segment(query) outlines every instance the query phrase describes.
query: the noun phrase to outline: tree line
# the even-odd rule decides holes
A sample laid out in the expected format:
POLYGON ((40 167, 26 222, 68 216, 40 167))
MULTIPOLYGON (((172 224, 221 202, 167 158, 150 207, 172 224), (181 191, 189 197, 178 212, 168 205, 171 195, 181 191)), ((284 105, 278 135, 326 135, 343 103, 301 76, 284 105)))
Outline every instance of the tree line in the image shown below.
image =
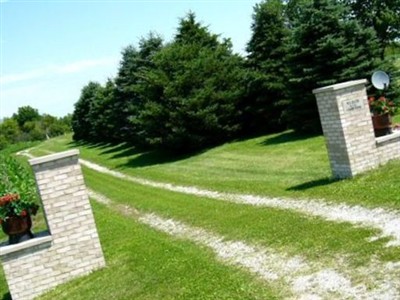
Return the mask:
POLYGON ((0 124, 0 150, 1 150, 12 144, 22 142, 42 140, 60 135, 72 131, 71 124, 72 115, 68 115, 64 117, 60 118, 55 117, 48 114, 39 114, 38 110, 29 106, 23 106, 18 108, 18 112, 13 114, 11 118, 5 118, 0 124))
POLYGON ((223 39, 198 22, 194 13, 190 13, 181 19, 173 39, 167 43, 157 34, 151 33, 139 41, 138 45, 124 48, 117 75, 102 85, 96 82, 90 82, 83 87, 72 116, 72 125, 75 140, 102 142, 127 142, 142 147, 168 149, 174 151, 191 151, 218 144, 235 138, 277 131, 290 128, 300 131, 317 132, 321 130, 317 108, 312 89, 345 81, 370 77, 374 70, 383 69, 391 73, 395 64, 385 57, 385 50, 400 37, 400 0, 339 0, 265 0, 254 7, 251 27, 252 33, 246 48, 246 57, 234 53, 230 39, 223 39))

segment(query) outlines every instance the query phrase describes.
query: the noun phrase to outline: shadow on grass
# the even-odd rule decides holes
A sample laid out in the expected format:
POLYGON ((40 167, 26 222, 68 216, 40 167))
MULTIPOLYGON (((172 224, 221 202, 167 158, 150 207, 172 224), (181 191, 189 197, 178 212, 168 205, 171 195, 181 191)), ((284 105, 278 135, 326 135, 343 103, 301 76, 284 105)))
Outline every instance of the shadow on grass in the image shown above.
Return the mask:
POLYGON ((119 144, 114 144, 107 142, 97 142, 79 141, 72 141, 68 143, 69 148, 70 147, 77 147, 84 146, 91 149, 95 148, 104 149, 110 147, 114 145, 118 145, 119 144))
POLYGON ((291 191, 302 191, 307 190, 312 188, 326 186, 339 181, 342 179, 337 179, 330 177, 325 177, 327 178, 317 179, 319 180, 314 180, 307 182, 291 187, 286 190, 291 191))
POLYGON ((9 292, 7 294, 6 292, 3 296, 2 300, 12 300, 11 295, 9 292))
POLYGON ((118 165, 117 168, 134 168, 150 166, 160 164, 170 163, 189 158, 204 151, 199 152, 183 154, 174 154, 170 152, 158 150, 153 151, 145 152, 129 160, 127 163, 118 165))
POLYGON ((127 168, 143 167, 173 162, 185 159, 203 152, 208 149, 204 149, 200 151, 183 154, 176 154, 169 151, 157 150, 147 150, 138 148, 128 143, 99 143, 83 141, 71 141, 68 145, 71 147, 85 147, 91 149, 97 149, 101 150, 100 155, 109 154, 111 159, 116 159, 133 156, 127 163, 116 165, 117 168, 127 168))
POLYGON ((274 145, 293 142, 304 140, 320 136, 320 134, 306 134, 298 133, 291 131, 287 132, 283 132, 283 133, 272 136, 268 136, 264 141, 259 144, 263 145, 274 145))

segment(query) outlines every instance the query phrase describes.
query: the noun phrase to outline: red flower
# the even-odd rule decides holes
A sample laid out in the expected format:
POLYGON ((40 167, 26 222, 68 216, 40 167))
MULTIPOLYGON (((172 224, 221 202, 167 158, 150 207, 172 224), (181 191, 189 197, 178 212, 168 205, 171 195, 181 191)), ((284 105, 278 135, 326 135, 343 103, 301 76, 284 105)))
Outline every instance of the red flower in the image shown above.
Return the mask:
POLYGON ((27 214, 26 210, 22 210, 24 211, 21 211, 20 216, 23 217, 27 216, 27 214))
POLYGON ((0 198, 0 205, 5 205, 7 203, 14 201, 14 200, 18 200, 20 198, 19 195, 20 194, 8 194, 6 195, 5 195, 1 197, 0 198))

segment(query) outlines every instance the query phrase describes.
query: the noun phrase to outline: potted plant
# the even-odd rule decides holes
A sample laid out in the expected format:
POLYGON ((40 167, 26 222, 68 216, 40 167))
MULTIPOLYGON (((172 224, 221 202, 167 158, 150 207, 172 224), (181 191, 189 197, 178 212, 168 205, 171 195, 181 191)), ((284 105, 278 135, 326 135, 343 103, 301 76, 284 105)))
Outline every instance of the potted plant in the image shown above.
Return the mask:
POLYGON ((377 137, 392 133, 391 122, 391 117, 395 114, 397 110, 397 106, 395 102, 391 101, 384 96, 381 96, 377 98, 370 96, 368 99, 375 135, 377 137))
POLYGON ((33 237, 31 230, 32 223, 31 216, 36 214, 38 209, 38 198, 35 181, 31 173, 24 165, 11 156, 0 154, 0 220, 1 226, 4 232, 9 235, 9 243, 14 244, 28 239, 33 237))
POLYGON ((0 222, 3 230, 9 237, 9 243, 14 244, 34 237, 31 231, 32 222, 31 219, 31 215, 36 215, 39 206, 32 201, 22 199, 18 193, 10 193, 4 195, 0 197, 0 222))

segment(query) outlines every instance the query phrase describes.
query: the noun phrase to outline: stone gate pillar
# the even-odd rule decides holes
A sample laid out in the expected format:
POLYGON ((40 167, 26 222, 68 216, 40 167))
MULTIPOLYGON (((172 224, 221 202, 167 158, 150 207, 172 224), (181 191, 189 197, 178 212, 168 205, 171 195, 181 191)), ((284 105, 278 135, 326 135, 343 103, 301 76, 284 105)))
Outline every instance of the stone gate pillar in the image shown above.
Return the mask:
POLYGON ((332 171, 334 178, 342 178, 351 177, 356 174, 375 167, 380 161, 377 155, 376 140, 374 134, 365 85, 368 81, 364 79, 332 85, 312 90, 316 97, 317 103, 330 161, 332 171))

